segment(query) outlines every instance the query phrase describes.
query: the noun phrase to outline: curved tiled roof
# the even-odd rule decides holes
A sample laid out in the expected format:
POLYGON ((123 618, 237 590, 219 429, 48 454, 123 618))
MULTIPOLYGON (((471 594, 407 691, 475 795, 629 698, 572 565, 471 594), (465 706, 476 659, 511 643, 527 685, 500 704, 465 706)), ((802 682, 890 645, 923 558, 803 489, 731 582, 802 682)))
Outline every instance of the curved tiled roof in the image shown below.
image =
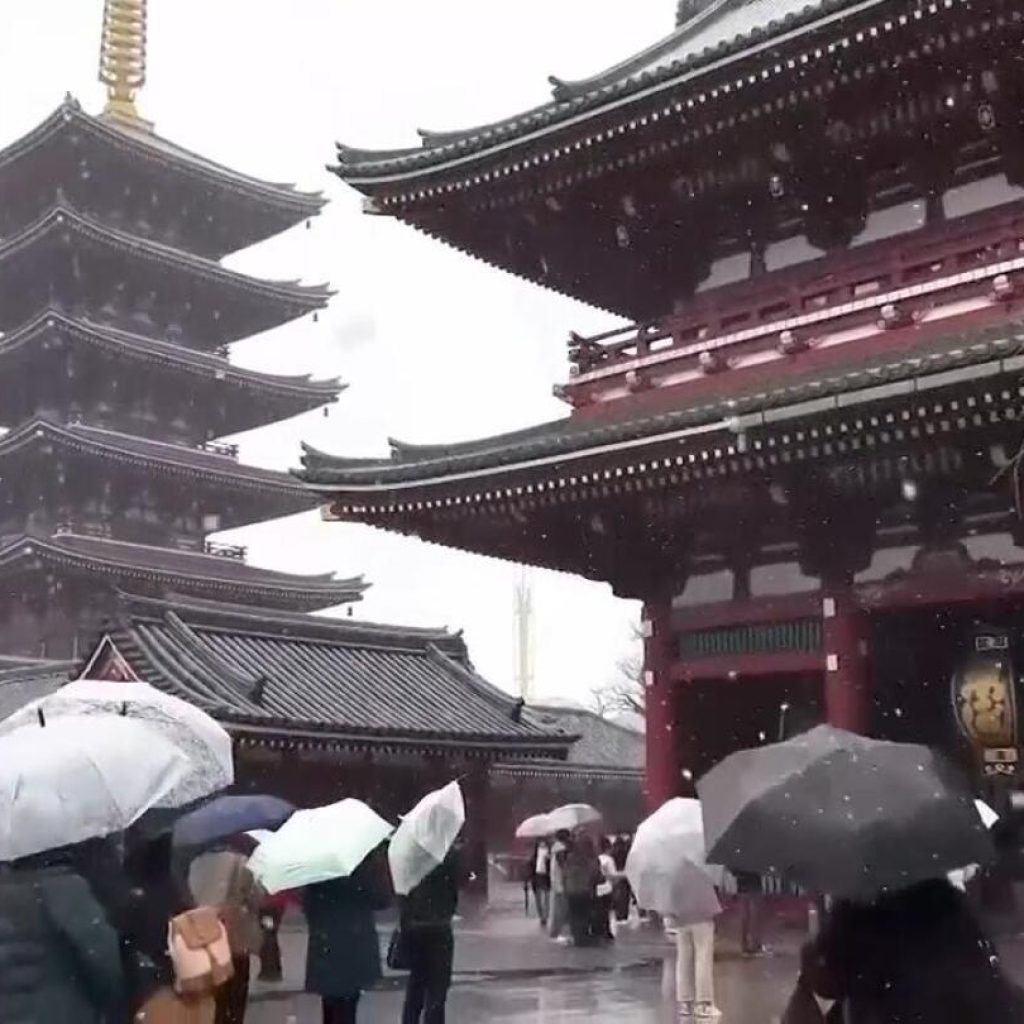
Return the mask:
POLYGON ((754 376, 731 381, 733 370, 717 377, 720 389, 713 399, 656 411, 630 411, 629 405, 618 417, 573 416, 507 434, 445 446, 425 446, 412 455, 414 449, 402 447, 388 459, 348 459, 335 457, 305 445, 299 476, 317 491, 380 490, 421 482, 434 483, 462 474, 483 476, 505 470, 530 467, 534 460, 568 460, 601 453, 605 446, 626 446, 685 430, 705 427, 726 430, 730 419, 804 401, 836 397, 850 391, 975 364, 1015 354, 1024 346, 1024 321, 1017 320, 995 326, 936 337, 925 336, 897 355, 883 347, 867 358, 859 345, 844 353, 838 346, 833 366, 801 372, 797 364, 783 363, 774 376, 760 366, 754 376))
POLYGON ((205 708, 236 730, 302 732, 313 736, 414 747, 474 748, 521 756, 562 757, 575 736, 535 722, 521 714, 521 704, 474 673, 461 638, 444 630, 418 629, 307 616, 269 614, 262 609, 217 603, 126 598, 108 636, 139 677, 205 708))
POLYGON ((524 717, 546 728, 558 728, 580 737, 570 750, 567 763, 579 767, 599 767, 642 772, 645 762, 645 738, 643 733, 607 719, 588 709, 553 705, 531 704, 524 711, 524 717))
POLYGON ((307 375, 274 375, 237 366, 222 357, 121 329, 68 316, 55 309, 47 309, 24 325, 0 335, 0 358, 45 339, 52 333, 81 342, 114 351, 127 358, 140 359, 163 364, 177 371, 215 379, 221 383, 264 393, 280 400, 294 399, 298 408, 307 409, 333 401, 345 386, 336 378, 316 380, 307 375))
POLYGON ((39 562, 69 571, 109 577, 128 587, 134 582, 153 583, 164 589, 215 597, 220 596, 244 595, 267 606, 312 610, 360 600, 368 585, 361 578, 335 579, 332 574, 302 576, 258 568, 236 559, 207 554, 66 533, 49 536, 24 535, 9 541, 0 549, 0 573, 39 562))
POLYGON ((421 132, 421 147, 376 151, 338 144, 338 175, 356 184, 413 177, 419 173, 432 172, 498 148, 537 137, 639 97, 647 90, 694 79, 697 75, 777 39, 809 31, 829 18, 885 5, 895 6, 894 0, 718 0, 697 11, 666 38, 612 68, 593 77, 572 83, 553 78, 555 100, 509 118, 457 132, 421 132))
MULTIPOLYGON (((106 460, 134 464, 143 471, 193 480, 203 480, 226 487, 234 494, 249 494, 265 500, 273 512, 256 513, 278 516, 306 510, 313 504, 308 491, 291 475, 238 462, 234 457, 212 451, 169 443, 90 426, 82 423, 59 424, 44 418, 37 418, 12 430, 0 439, 0 459, 30 449, 34 458, 39 458, 38 448, 46 445, 106 460)), ((16 492, 17 482, 9 485, 16 492)))
POLYGON ((90 115, 82 110, 78 102, 69 96, 53 113, 33 129, 0 151, 0 192, 5 177, 16 173, 31 173, 31 160, 45 145, 62 136, 72 137, 75 145, 92 144, 125 159, 125 176, 139 177, 139 166, 153 166, 162 175, 175 175, 190 182, 196 203, 208 205, 210 212, 223 211, 227 200, 232 199, 248 210, 247 215, 232 218, 231 232, 235 242, 226 251, 246 247, 319 213, 327 202, 322 194, 303 193, 290 184, 266 182, 226 167, 188 150, 144 128, 134 128, 120 121, 90 115))
POLYGON ((191 289, 206 281, 217 290, 217 305, 221 308, 237 303, 245 315, 245 323, 234 328, 223 324, 215 338, 206 339, 208 343, 218 345, 280 325, 305 314, 325 307, 332 293, 327 286, 306 286, 293 282, 265 281, 228 269, 217 263, 153 241, 139 238, 99 223, 63 204, 58 204, 42 217, 17 234, 0 242, 0 281, 8 267, 25 254, 51 241, 64 245, 73 245, 70 239, 122 255, 131 266, 125 265, 123 279, 127 280, 148 265, 160 274, 175 273, 183 276, 191 289))

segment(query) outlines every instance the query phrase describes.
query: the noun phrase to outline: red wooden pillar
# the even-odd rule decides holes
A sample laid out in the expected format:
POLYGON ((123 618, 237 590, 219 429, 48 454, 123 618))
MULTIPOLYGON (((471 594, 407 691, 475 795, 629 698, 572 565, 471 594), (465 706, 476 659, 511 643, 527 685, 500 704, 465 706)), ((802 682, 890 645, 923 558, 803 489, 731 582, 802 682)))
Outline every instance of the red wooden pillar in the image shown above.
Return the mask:
POLYGON ((646 753, 646 798, 649 811, 655 810, 672 797, 682 794, 684 789, 682 735, 679 726, 679 693, 671 678, 671 669, 675 654, 671 625, 672 598, 658 598, 645 602, 643 620, 646 753))
POLYGON ((824 697, 827 723, 857 733, 865 734, 870 730, 872 699, 869 672, 869 622, 867 614, 857 606, 849 586, 826 588, 823 594, 823 642, 825 654, 824 697))

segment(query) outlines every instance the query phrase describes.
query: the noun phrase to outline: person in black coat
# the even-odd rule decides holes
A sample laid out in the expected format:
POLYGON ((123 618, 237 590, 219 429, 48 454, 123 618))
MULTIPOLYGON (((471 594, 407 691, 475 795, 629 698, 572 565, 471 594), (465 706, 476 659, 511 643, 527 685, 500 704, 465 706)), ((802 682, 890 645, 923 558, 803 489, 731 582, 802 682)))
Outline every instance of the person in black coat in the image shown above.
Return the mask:
POLYGON ((401 1024, 445 1024, 446 1002, 452 975, 454 943, 452 920, 457 911, 460 885, 462 878, 459 850, 453 847, 444 861, 436 868, 408 895, 400 899, 400 928, 406 961, 409 971, 401 1024))
POLYGON ((803 950, 801 982, 822 998, 837 1000, 848 1024, 1019 1024, 1023 1019, 1020 993, 1003 974, 993 946, 970 911, 962 894, 943 879, 924 882, 880 897, 870 906, 838 901, 823 922, 818 937, 803 950))
POLYGON ((85 879, 74 869, 71 854, 64 853, 28 859, 11 866, 0 866, 0 1020, 7 1024, 96 1024, 125 1018, 126 997, 118 937, 85 879))
POLYGON ((321 996, 324 1024, 355 1024, 361 994, 381 979, 382 967, 374 911, 387 904, 378 856, 372 855, 350 876, 308 886, 304 889, 303 904, 308 927, 305 991, 321 996))

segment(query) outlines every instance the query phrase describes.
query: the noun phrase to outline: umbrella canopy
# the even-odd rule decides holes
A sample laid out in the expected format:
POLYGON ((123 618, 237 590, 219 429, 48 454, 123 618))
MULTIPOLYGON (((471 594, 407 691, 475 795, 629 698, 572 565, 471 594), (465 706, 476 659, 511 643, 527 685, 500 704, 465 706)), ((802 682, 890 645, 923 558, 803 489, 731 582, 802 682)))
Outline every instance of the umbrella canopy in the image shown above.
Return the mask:
POLYGON ((676 798, 667 802, 639 826, 628 856, 625 870, 639 905, 674 918, 678 924, 689 924, 713 919, 722 909, 715 891, 716 881, 721 881, 721 869, 712 869, 706 863, 701 806, 699 800, 676 798))
POLYGON ((210 846, 234 836, 256 829, 275 830, 285 823, 295 811, 294 805, 282 799, 268 795, 223 795, 180 817, 174 826, 173 839, 175 846, 200 848, 210 846))
POLYGON ((401 821, 390 841, 388 856, 395 892, 400 895, 407 895, 432 871, 443 862, 467 819, 463 795, 457 782, 452 782, 443 788, 427 794, 401 821))
POLYGON ((940 876, 964 864, 988 862, 994 850, 964 779, 941 757, 924 746, 876 741, 824 725, 785 742, 738 752, 725 759, 699 782, 709 862, 755 873, 780 872, 810 889, 836 896, 870 900, 882 892, 940 876))
POLYGON ((600 812, 590 805, 582 803, 565 804, 552 811, 545 817, 552 833, 565 830, 570 831, 588 825, 601 823, 602 819, 600 812))
MULTIPOLYGON (((962 891, 966 891, 966 885, 977 873, 978 865, 972 864, 948 872, 947 877, 952 884, 962 891)), ((980 799, 975 799, 975 807, 984 826, 989 829, 999 820, 999 815, 984 801, 980 799)))
POLYGON ((515 832, 515 837, 519 839, 540 839, 553 834, 554 830, 550 825, 549 815, 545 814, 538 814, 527 818, 519 824, 515 832))
POLYGON ((116 682, 81 679, 67 684, 48 696, 29 703, 0 724, 0 736, 24 726, 37 726, 41 715, 46 723, 68 716, 116 715, 139 721, 181 749, 188 757, 191 768, 178 785, 161 803, 160 807, 182 807, 222 790, 234 782, 234 771, 231 738, 224 728, 209 715, 193 705, 143 682, 116 682))
POLYGON ((44 727, 22 728, 0 738, 0 861, 11 861, 46 851, 123 831, 169 795, 191 768, 185 753, 138 721, 112 716, 95 716, 86 722, 74 717, 59 718, 44 727))
POLYGON ((296 811, 281 828, 257 847, 249 861, 249 870, 270 894, 350 875, 393 831, 392 826, 359 800, 347 799, 316 809, 296 811))

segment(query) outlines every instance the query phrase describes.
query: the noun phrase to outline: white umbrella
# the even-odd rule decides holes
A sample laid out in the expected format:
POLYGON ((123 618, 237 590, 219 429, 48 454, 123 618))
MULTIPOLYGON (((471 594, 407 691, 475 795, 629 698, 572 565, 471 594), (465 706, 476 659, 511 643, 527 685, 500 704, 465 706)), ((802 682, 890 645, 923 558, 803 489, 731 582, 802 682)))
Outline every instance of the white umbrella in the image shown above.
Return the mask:
POLYGON ((22 728, 0 738, 0 861, 9 861, 125 830, 148 810, 158 806, 185 776, 190 767, 185 753, 141 723, 114 716, 97 716, 86 722, 74 717, 58 718, 44 727, 22 728))
POLYGON ((602 819, 600 812, 590 805, 583 803, 565 804, 550 812, 546 817, 552 833, 564 830, 570 831, 588 825, 600 823, 602 819))
POLYGON ((443 862, 465 823, 466 817, 464 798, 457 781, 428 794, 401 820, 390 842, 388 856, 395 893, 406 896, 432 871, 443 862))
MULTIPOLYGON (((962 891, 966 891, 966 883, 972 879, 978 870, 978 864, 972 864, 946 873, 950 883, 962 891)), ((980 799, 975 799, 975 806, 981 820, 985 827, 991 829, 995 822, 999 820, 999 816, 990 805, 980 799)))
POLYGON ((550 820, 548 814, 538 814, 527 818, 519 824, 515 832, 515 837, 519 839, 540 839, 550 835, 554 832, 550 825, 550 820))
POLYGON ((232 741, 225 729, 209 715, 193 705, 143 682, 116 682, 81 679, 65 685, 53 693, 30 703, 0 723, 0 736, 19 728, 38 726, 40 715, 48 723, 67 716, 117 715, 141 722, 183 751, 190 761, 191 769, 175 789, 158 805, 164 807, 182 807, 230 786, 234 780, 232 741))
POLYGON ((393 831, 392 826, 361 801, 349 798, 325 807, 298 811, 277 831, 263 841, 252 854, 248 865, 251 872, 270 894, 350 875, 393 831))
POLYGON ((721 869, 710 868, 706 863, 701 804, 697 799, 676 798, 667 802, 639 826, 626 863, 626 873, 640 906, 671 916, 681 925, 713 919, 722 909, 715 892, 715 884, 721 882, 721 869))

